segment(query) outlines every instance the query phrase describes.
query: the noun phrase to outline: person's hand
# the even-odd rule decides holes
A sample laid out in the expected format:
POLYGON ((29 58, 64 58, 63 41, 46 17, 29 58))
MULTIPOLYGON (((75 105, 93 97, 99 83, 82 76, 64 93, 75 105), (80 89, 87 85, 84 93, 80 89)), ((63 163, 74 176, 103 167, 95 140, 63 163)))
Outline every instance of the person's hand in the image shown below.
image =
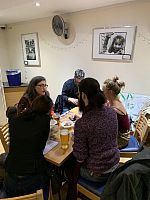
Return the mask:
POLYGON ((68 101, 76 105, 78 105, 78 99, 72 98, 68 98, 68 101))
POLYGON ((74 115, 69 117, 70 120, 75 122, 77 120, 81 118, 83 116, 80 114, 76 114, 74 115))

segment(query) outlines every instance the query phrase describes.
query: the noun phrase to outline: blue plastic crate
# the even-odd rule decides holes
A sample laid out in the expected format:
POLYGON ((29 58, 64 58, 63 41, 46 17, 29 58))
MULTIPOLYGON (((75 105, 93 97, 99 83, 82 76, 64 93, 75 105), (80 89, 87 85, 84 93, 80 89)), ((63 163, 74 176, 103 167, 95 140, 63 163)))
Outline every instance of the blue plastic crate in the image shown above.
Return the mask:
POLYGON ((7 79, 9 84, 9 86, 17 86, 21 85, 21 71, 20 70, 16 70, 12 69, 13 70, 6 70, 7 79))

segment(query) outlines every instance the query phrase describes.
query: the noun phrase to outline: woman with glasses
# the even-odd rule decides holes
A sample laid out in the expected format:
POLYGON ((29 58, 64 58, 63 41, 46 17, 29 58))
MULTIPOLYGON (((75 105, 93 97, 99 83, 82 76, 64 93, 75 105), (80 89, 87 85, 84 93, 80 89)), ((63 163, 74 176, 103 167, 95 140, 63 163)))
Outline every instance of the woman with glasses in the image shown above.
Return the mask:
POLYGON ((25 112, 29 111, 31 107, 33 100, 38 96, 44 95, 49 96, 49 92, 47 90, 48 85, 46 83, 46 79, 42 76, 37 76, 33 78, 32 78, 30 82, 26 91, 23 96, 20 100, 18 104, 18 115, 22 115, 25 112))

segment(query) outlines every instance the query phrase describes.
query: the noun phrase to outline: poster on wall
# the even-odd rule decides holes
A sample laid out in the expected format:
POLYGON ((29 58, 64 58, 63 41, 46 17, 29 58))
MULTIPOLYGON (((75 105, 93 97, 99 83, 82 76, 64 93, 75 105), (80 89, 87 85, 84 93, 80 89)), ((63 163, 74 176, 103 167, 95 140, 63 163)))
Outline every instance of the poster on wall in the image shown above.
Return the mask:
POLYGON ((23 53, 24 62, 25 66, 39 66, 40 64, 40 59, 39 48, 38 37, 38 33, 31 33, 27 34, 22 34, 21 37, 23 53))
POLYGON ((136 30, 136 26, 124 26, 122 27, 100 28, 93 29, 93 39, 92 54, 92 58, 95 59, 104 59, 111 60, 128 61, 132 61, 135 39, 136 30))

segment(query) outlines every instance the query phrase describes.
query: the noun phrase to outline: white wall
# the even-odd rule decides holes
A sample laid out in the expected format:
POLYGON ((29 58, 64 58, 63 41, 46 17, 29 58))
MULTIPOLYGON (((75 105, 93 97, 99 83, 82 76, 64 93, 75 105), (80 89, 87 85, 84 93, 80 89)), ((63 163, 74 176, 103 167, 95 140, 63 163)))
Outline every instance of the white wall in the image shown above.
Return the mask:
POLYGON ((139 2, 134 2, 115 6, 100 8, 93 10, 75 13, 63 16, 64 20, 69 22, 71 26, 71 30, 75 30, 71 34, 71 38, 66 41, 58 38, 53 32, 51 26, 51 19, 49 18, 43 19, 36 21, 29 22, 12 25, 7 29, 7 39, 11 66, 22 69, 23 81, 27 75, 28 82, 33 76, 42 75, 46 77, 51 95, 54 100, 61 91, 62 85, 65 80, 73 76, 74 70, 78 68, 81 68, 85 70, 87 76, 95 77, 102 84, 105 79, 113 77, 114 75, 118 75, 120 79, 126 82, 126 87, 125 91, 150 95, 149 83, 150 69, 150 17, 150 1, 143 1, 139 2), (95 28, 109 26, 122 26, 124 25, 137 25, 137 32, 134 53, 133 62, 129 63, 101 61, 94 61, 91 59, 92 49, 92 29, 95 28), (21 34, 31 33, 34 32, 38 32, 41 58, 41 67, 24 67, 23 61, 21 41, 21 34))

